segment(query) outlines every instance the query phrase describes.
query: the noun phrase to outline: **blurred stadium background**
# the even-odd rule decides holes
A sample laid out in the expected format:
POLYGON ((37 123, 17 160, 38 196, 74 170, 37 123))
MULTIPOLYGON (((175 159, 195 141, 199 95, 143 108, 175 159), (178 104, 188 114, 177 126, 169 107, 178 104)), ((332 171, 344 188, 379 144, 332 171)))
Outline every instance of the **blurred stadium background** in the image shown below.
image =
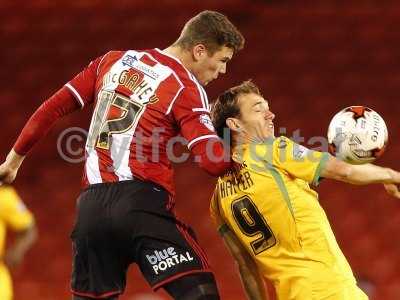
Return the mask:
MULTIPOLYGON (((164 48, 174 41, 185 21, 203 9, 218 10, 228 15, 243 33, 246 38, 246 48, 228 65, 228 74, 207 88, 210 99, 216 97, 220 91, 251 77, 262 89, 276 115, 276 127, 286 127, 287 135, 298 129, 305 138, 305 145, 313 147, 308 140, 314 136, 324 136, 330 119, 334 113, 349 105, 362 104, 377 110, 386 121, 389 129, 389 147, 378 163, 400 169, 399 152, 400 106, 399 102, 400 78, 400 6, 397 0, 297 1, 204 0, 200 1, 168 0, 160 1, 136 0, 106 1, 99 0, 61 1, 40 0, 24 1, 2 0, 0 6, 1 64, 0 83, 1 157, 2 161, 30 115, 44 100, 75 75, 92 59, 112 49, 164 48)), ((46 139, 37 146, 26 161, 16 182, 16 186, 22 197, 35 214, 40 231, 40 238, 22 266, 14 274, 16 300, 70 300, 69 283, 71 260, 69 235, 74 219, 75 200, 79 192, 82 164, 71 164, 61 158, 57 150, 57 138, 66 127, 88 127, 91 110, 87 108, 82 112, 66 117, 55 126, 46 139)), ((400 203, 386 196, 381 186, 357 187, 326 181, 318 189, 322 205, 326 210, 338 240, 355 273, 373 300, 400 300, 400 203)), ((189 162, 176 166, 177 199, 178 213, 196 229, 201 243, 206 249, 217 278, 223 299, 232 300, 245 299, 233 262, 216 233, 208 218, 208 201, 215 180, 189 162)), ((146 282, 141 277, 134 266, 129 273, 128 288, 121 300, 145 300, 168 299, 163 293, 152 294, 146 282)))

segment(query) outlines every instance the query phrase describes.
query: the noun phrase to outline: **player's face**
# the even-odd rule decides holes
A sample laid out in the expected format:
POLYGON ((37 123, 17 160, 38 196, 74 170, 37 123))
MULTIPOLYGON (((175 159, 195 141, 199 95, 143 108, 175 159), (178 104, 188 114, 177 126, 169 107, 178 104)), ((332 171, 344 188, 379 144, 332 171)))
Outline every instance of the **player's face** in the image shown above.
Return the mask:
POLYGON ((240 130, 248 139, 253 140, 262 141, 270 137, 274 137, 274 126, 273 121, 275 117, 274 113, 271 112, 268 102, 260 95, 252 93, 250 94, 246 94, 240 95, 238 99, 238 103, 240 110, 240 118, 238 119, 240 128, 240 130))
POLYGON ((204 47, 204 52, 196 58, 197 60, 195 69, 193 70, 194 74, 199 81, 203 86, 207 85, 210 82, 218 78, 219 74, 226 74, 226 66, 228 61, 232 59, 233 53, 233 49, 224 46, 219 50, 214 53, 214 54, 210 56, 207 50, 204 47))

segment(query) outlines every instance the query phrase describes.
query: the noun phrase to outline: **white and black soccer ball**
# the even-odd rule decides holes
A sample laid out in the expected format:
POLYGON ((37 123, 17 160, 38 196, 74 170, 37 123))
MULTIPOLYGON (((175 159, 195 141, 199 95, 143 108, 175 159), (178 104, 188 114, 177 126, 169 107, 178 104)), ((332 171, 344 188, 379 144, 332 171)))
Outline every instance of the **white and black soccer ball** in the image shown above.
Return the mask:
POLYGON ((330 152, 340 159, 352 164, 361 164, 373 162, 377 158, 383 154, 388 141, 388 131, 384 120, 376 111, 364 106, 351 106, 342 110, 335 115, 331 121, 328 130, 328 139, 330 152))

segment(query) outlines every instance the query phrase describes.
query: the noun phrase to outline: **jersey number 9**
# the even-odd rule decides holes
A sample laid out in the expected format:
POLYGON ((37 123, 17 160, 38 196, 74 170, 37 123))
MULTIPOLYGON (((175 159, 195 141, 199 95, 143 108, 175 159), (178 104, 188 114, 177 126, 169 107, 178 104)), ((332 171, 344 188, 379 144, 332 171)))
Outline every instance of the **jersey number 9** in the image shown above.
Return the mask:
POLYGON ((255 255, 257 255, 266 250, 270 248, 276 244, 276 240, 274 235, 264 218, 260 213, 258 209, 253 202, 250 197, 244 196, 240 198, 233 201, 231 206, 235 220, 243 234, 250 237, 257 236, 255 240, 250 243, 255 255))

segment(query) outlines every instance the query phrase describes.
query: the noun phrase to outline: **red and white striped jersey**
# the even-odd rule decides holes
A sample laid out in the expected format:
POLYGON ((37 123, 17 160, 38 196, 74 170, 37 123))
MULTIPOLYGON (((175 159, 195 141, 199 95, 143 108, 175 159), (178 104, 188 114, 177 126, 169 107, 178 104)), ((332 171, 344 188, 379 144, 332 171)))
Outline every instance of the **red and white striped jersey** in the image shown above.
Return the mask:
POLYGON ((194 76, 184 67, 180 61, 158 49, 138 51, 134 50, 124 51, 112 51, 93 61, 80 73, 66 85, 82 107, 93 102, 95 105, 85 148, 86 158, 83 181, 84 185, 107 182, 114 182, 133 179, 134 177, 155 182, 174 194, 173 171, 168 154, 172 152, 173 138, 180 133, 186 141, 189 149, 198 141, 217 137, 209 117, 209 105, 206 93, 194 76))

